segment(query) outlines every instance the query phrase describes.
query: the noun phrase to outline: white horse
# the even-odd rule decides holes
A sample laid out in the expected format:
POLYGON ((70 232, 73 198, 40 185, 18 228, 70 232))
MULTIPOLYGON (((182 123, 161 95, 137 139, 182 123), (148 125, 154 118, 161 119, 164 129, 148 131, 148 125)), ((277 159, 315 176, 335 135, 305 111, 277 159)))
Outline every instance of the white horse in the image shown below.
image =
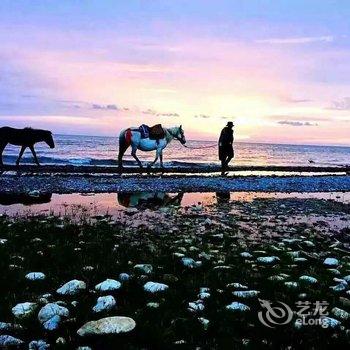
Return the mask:
POLYGON ((141 133, 137 127, 132 127, 125 129, 120 132, 119 139, 119 150, 118 161, 119 169, 122 169, 122 159, 125 152, 130 145, 132 149, 131 154, 135 159, 140 167, 141 168, 143 167, 141 162, 136 154, 137 149, 144 151, 156 151, 156 156, 153 162, 149 163, 149 167, 153 166, 157 161, 160 157, 160 165, 163 169, 163 150, 173 139, 177 139, 183 146, 186 142, 182 126, 178 126, 180 127, 163 128, 165 134, 164 138, 157 140, 153 140, 149 138, 142 138, 141 133))

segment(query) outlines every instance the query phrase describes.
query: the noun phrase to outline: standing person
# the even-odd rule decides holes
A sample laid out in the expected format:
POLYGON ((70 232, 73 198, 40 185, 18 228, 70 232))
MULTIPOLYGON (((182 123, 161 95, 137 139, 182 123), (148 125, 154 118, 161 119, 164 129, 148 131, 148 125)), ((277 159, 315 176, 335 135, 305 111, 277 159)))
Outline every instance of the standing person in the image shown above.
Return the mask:
POLYGON ((226 126, 222 129, 219 140, 219 158, 221 162, 222 170, 223 172, 228 169, 228 165, 234 155, 233 146, 233 142, 234 138, 233 133, 233 129, 234 125, 233 122, 228 122, 226 126))

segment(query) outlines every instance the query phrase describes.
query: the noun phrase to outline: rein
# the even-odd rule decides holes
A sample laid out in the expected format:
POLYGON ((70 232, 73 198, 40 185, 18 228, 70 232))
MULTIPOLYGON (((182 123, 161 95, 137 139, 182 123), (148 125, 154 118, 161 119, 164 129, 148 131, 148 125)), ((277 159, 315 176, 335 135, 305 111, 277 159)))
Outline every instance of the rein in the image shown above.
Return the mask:
POLYGON ((184 144, 183 146, 186 148, 193 149, 204 149, 216 147, 218 146, 216 144, 212 145, 197 147, 192 146, 188 146, 184 144))

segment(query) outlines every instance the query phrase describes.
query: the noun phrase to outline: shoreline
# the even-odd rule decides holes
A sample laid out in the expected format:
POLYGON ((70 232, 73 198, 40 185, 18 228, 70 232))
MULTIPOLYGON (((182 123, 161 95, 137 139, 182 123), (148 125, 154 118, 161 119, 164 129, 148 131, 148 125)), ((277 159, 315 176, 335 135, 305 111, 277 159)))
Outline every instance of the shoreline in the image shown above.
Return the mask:
POLYGON ((350 192, 350 177, 345 175, 293 176, 237 176, 233 177, 211 176, 180 176, 144 176, 114 176, 106 174, 93 175, 89 174, 84 175, 70 174, 45 174, 40 175, 22 174, 3 174, 0 178, 0 194, 27 194, 34 191, 42 193, 54 193, 63 194, 76 193, 143 192, 215 192, 219 191, 224 192, 303 192, 350 192))

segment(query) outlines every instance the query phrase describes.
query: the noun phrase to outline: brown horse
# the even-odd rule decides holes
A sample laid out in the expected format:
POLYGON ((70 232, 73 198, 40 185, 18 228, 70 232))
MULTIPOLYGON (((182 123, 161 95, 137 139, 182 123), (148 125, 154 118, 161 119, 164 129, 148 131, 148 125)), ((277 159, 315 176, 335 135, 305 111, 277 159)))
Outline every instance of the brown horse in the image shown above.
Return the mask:
POLYGON ((22 147, 18 158, 15 165, 19 165, 22 156, 27 147, 29 147, 33 155, 35 161, 37 165, 40 165, 34 148, 35 143, 44 142, 51 148, 55 147, 54 141, 51 132, 46 130, 33 129, 31 128, 17 129, 9 127, 2 127, 0 130, 0 166, 3 166, 2 154, 7 144, 10 144, 22 147))

